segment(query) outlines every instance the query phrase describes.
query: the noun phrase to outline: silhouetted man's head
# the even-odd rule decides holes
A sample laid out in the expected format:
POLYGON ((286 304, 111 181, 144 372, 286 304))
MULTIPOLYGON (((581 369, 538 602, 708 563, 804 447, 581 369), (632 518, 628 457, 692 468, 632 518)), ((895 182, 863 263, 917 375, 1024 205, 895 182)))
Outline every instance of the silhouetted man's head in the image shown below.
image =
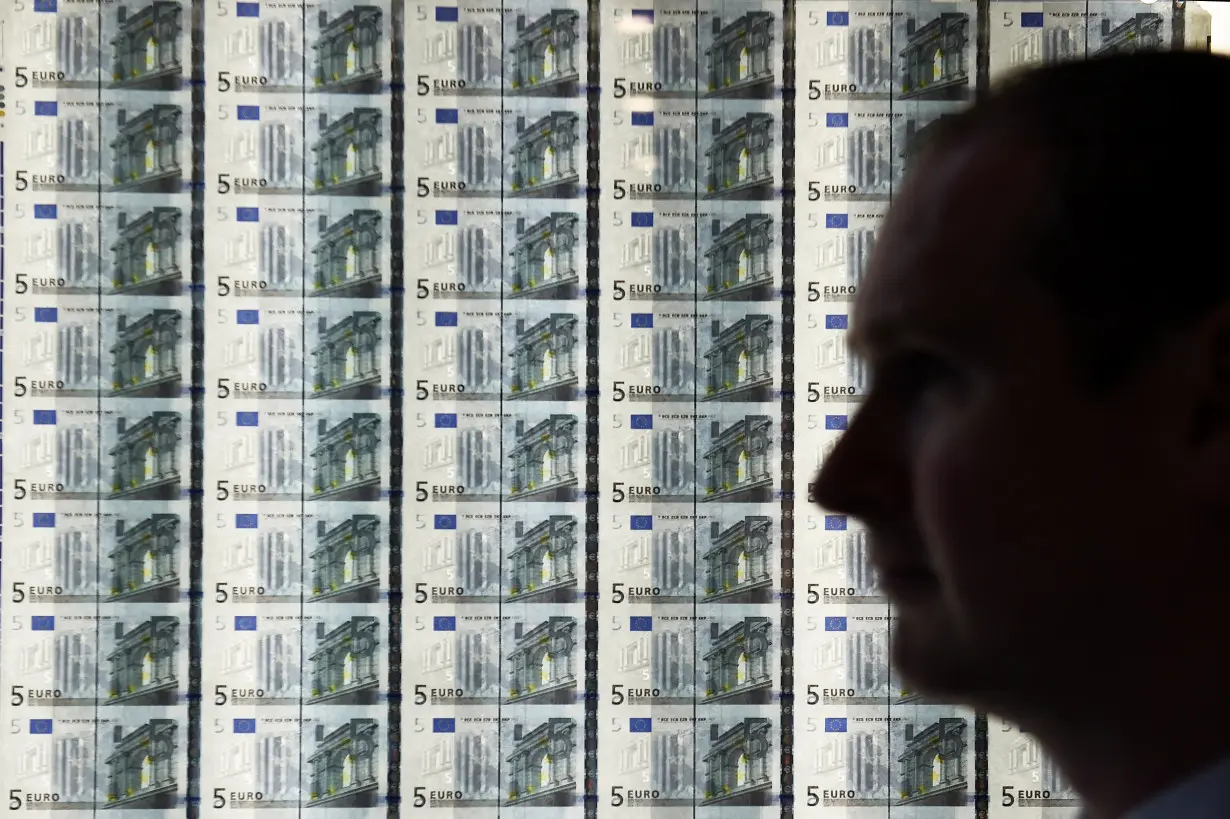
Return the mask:
POLYGON ((814 488, 821 507, 860 518, 869 530, 871 556, 898 618, 892 648, 897 669, 921 691, 1018 716, 1068 701, 1084 709, 1109 708, 1107 691, 1122 687, 1159 644, 1181 652, 1209 595, 1223 585, 1230 560, 1230 275, 1219 246, 1230 237, 1218 199, 1230 183, 1230 149, 1220 146, 1221 103, 1230 93, 1230 59, 1178 53, 1100 59, 1034 70, 943 122, 907 176, 886 218, 854 308, 850 342, 873 376, 862 406, 825 464, 814 488))

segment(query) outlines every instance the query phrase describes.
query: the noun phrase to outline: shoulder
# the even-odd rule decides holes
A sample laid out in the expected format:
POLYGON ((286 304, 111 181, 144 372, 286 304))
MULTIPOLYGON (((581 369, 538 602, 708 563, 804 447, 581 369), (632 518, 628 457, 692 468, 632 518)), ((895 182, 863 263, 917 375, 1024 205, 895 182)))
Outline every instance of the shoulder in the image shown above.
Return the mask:
POLYGON ((1162 793, 1130 812, 1124 819, 1173 819, 1178 816, 1187 819, 1230 819, 1230 755, 1222 760, 1162 793))

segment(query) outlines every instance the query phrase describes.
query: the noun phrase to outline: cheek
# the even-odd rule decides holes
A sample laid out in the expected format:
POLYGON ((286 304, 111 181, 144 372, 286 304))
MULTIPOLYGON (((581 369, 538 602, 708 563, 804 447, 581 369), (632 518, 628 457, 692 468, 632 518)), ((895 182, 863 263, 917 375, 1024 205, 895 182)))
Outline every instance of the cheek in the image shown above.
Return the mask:
POLYGON ((998 597, 1028 588, 1028 579, 1045 560, 1038 548, 1046 549, 1047 511, 1057 489, 1048 468, 1046 437, 1025 426, 1012 423, 1011 417, 988 411, 975 416, 967 413, 930 425, 915 443, 913 461, 914 515, 921 535, 948 594, 970 601, 982 594, 998 597))

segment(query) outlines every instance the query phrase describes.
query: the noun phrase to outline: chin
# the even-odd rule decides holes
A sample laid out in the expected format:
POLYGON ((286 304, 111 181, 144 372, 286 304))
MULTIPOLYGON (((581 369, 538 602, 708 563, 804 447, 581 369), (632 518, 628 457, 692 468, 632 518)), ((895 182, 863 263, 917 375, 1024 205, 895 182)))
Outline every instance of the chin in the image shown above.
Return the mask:
POLYGON ((975 650, 963 644, 945 618, 922 612, 912 612, 897 618, 891 637, 891 661, 895 672, 910 689, 930 700, 982 707, 986 705, 985 698, 998 687, 988 673, 1000 665, 997 658, 975 650))

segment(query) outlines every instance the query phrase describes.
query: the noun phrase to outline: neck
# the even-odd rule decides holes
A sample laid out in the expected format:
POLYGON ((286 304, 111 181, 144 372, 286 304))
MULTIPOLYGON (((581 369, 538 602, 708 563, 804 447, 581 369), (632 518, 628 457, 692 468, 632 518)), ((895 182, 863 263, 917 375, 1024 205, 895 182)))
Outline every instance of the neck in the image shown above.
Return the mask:
MULTIPOLYGON (((1227 752, 1222 738, 1230 727, 1230 713, 1206 714, 1195 720, 1142 711, 1141 686, 1132 686, 1135 702, 1100 703, 1093 709, 1075 707, 1064 717, 1019 716, 1017 720, 1023 730, 1037 738, 1079 794, 1089 819, 1122 819, 1128 812, 1224 757, 1227 752)), ((1089 701, 1082 697, 1082 707, 1089 701)))

